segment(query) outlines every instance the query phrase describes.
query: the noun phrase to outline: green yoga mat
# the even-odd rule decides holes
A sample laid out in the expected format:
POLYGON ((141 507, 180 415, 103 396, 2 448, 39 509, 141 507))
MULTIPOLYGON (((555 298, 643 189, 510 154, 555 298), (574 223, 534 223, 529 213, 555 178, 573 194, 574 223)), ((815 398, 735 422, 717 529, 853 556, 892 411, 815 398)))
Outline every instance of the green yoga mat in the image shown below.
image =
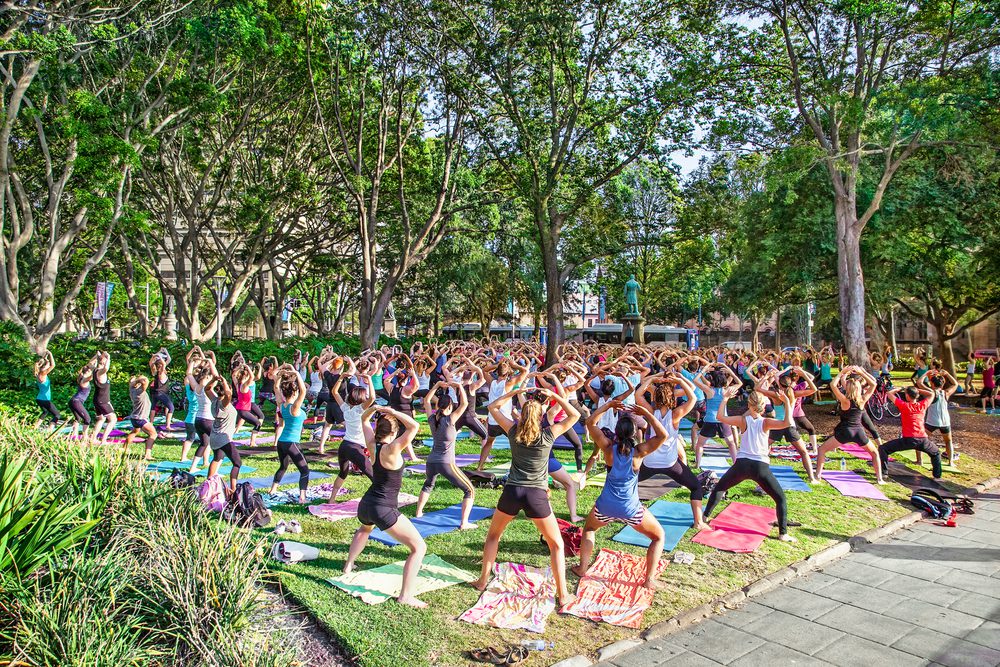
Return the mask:
MULTIPOLYGON (((892 453, 891 456, 903 459, 911 463, 916 464, 916 450, 904 450, 892 453)), ((950 463, 946 463, 942 455, 942 470, 948 472, 957 473, 961 472, 957 467, 950 463)), ((930 469, 932 465, 929 455, 923 454, 922 458, 923 460, 922 466, 926 468, 930 469)))
MULTIPOLYGON (((586 481, 587 485, 603 486, 607 477, 606 471, 595 475, 588 475, 586 481)), ((572 475, 580 472, 577 468, 575 462, 561 462, 566 472, 572 475)), ((550 484, 555 483, 553 479, 550 475, 549 480, 550 484)))
MULTIPOLYGON (((399 595, 402 583, 403 560, 383 566, 327 579, 328 583, 344 591, 370 605, 380 604, 399 595)), ((427 592, 474 581, 477 577, 448 563, 436 555, 430 554, 423 559, 416 581, 414 595, 418 596, 427 592)))

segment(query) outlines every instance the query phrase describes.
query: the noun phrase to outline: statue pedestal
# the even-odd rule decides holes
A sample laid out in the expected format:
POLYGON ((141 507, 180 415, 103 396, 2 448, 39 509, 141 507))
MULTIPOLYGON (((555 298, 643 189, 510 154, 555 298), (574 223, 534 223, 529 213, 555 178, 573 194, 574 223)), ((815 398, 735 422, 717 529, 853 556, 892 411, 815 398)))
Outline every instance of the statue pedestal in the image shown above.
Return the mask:
POLYGON ((644 344, 644 324, 645 320, 640 314, 628 314, 621 317, 620 321, 622 325, 621 340, 621 344, 632 342, 640 344, 644 344))
POLYGON ((173 312, 168 312, 164 317, 163 325, 165 332, 165 338, 169 341, 174 341, 178 340, 178 337, 176 329, 177 325, 177 319, 173 312))
POLYGON ((382 333, 387 336, 393 338, 397 337, 397 323, 395 318, 387 318, 383 321, 383 326, 382 333))

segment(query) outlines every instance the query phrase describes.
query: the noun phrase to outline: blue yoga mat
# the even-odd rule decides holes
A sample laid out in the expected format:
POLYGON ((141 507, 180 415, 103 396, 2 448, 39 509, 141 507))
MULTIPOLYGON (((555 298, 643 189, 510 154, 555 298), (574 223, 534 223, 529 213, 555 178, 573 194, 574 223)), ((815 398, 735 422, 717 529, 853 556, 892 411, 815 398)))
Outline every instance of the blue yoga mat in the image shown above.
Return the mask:
MULTIPOLYGON (((269 489, 273 480, 273 475, 269 476, 245 479, 241 479, 240 482, 248 482, 256 489, 269 489)), ((310 482, 317 479, 329 478, 331 475, 326 473, 310 471, 310 482)), ((292 481, 283 481, 282 485, 288 484, 297 483, 297 474, 292 481)))
POLYGON ((722 473, 729 469, 730 465, 727 458, 720 456, 703 456, 701 460, 701 470, 711 470, 720 473, 722 473))
MULTIPOLYGON (((687 530, 694 525, 692 510, 690 504, 658 500, 647 508, 648 512, 652 513, 664 531, 664 550, 669 552, 675 549, 687 530)), ((627 526, 611 539, 621 543, 642 547, 648 547, 651 543, 649 539, 630 526, 627 526)))
MULTIPOLYGON (((190 461, 186 462, 167 461, 148 464, 146 472, 164 472, 169 473, 175 470, 181 470, 185 471, 189 470, 191 465, 190 461)), ((207 473, 208 465, 202 464, 194 476, 203 476, 207 473)), ((240 469, 241 474, 248 474, 256 471, 256 468, 249 466, 242 466, 240 469)), ((232 466, 228 464, 220 467, 218 474, 224 474, 231 470, 232 466)))
POLYGON ((796 473, 793 467, 780 465, 771 465, 770 470, 777 480, 782 489, 787 491, 792 490, 806 492, 811 492, 812 490, 808 484, 796 473))
MULTIPOLYGON (((420 518, 411 518, 411 522, 421 536, 425 538, 429 536, 451 532, 459 528, 461 517, 461 508, 460 503, 447 508, 426 514, 420 518)), ((474 522, 491 517, 495 509, 474 506, 471 511, 469 521, 474 522)), ((372 532, 370 538, 391 546, 396 546, 400 543, 382 530, 377 529, 372 532)))

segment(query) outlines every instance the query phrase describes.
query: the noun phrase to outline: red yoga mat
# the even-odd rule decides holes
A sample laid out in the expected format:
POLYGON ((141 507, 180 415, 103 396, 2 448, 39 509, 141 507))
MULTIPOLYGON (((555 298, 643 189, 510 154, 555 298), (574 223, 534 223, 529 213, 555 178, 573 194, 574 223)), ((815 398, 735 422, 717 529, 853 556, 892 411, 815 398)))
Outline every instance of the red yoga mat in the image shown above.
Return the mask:
POLYGON ((747 553, 755 551, 772 530, 771 522, 776 520, 775 508, 733 502, 714 519, 709 522, 713 529, 699 531, 691 541, 722 550, 740 553, 747 553))

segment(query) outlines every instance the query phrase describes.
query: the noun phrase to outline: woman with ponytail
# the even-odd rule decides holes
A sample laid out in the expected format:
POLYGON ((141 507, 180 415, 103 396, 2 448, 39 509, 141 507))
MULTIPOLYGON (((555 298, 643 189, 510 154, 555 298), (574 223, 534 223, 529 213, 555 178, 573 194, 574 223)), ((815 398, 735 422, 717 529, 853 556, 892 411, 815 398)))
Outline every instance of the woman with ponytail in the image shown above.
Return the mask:
POLYGON ((472 585, 479 590, 485 590, 495 563, 500 539, 508 525, 523 511, 533 522, 548 545, 559 604, 564 606, 575 599, 568 589, 566 580, 564 546, 560 530, 549 501, 547 484, 550 452, 556 439, 572 428, 579 418, 579 413, 565 398, 545 389, 520 388, 505 394, 489 405, 490 413, 509 438, 512 458, 510 472, 491 522, 484 547, 481 577, 472 585), (566 413, 566 419, 550 426, 542 425, 548 401, 555 401, 566 413), (515 422, 504 414, 504 407, 517 395, 525 394, 519 419, 515 422))
POLYGON ((580 564, 572 570, 581 578, 587 574, 595 544, 596 530, 610 523, 619 522, 631 526, 652 541, 647 549, 645 588, 655 590, 658 586, 655 579, 656 568, 664 547, 664 531, 652 513, 647 513, 639 498, 638 491, 639 472, 645 458, 656 451, 667 440, 668 432, 659 419, 643 405, 626 406, 616 399, 601 406, 586 422, 589 434, 603 454, 608 470, 606 482, 585 523, 580 552, 580 564), (620 410, 613 435, 597 426, 601 413, 610 409, 620 410), (653 436, 641 443, 637 441, 638 432, 635 416, 641 416, 652 430, 653 436))
POLYGON ((684 438, 680 431, 680 423, 697 405, 695 386, 683 376, 669 374, 645 378, 637 393, 637 403, 653 416, 650 426, 655 422, 663 426, 667 435, 663 445, 650 453, 643 459, 638 474, 638 482, 642 482, 656 475, 665 475, 689 490, 695 529, 700 530, 708 527, 703 519, 702 506, 705 491, 702 484, 688 466, 684 449, 684 438), (652 385, 651 403, 645 399, 646 389, 652 385), (685 400, 681 403, 677 394, 678 389, 683 391, 685 400))

